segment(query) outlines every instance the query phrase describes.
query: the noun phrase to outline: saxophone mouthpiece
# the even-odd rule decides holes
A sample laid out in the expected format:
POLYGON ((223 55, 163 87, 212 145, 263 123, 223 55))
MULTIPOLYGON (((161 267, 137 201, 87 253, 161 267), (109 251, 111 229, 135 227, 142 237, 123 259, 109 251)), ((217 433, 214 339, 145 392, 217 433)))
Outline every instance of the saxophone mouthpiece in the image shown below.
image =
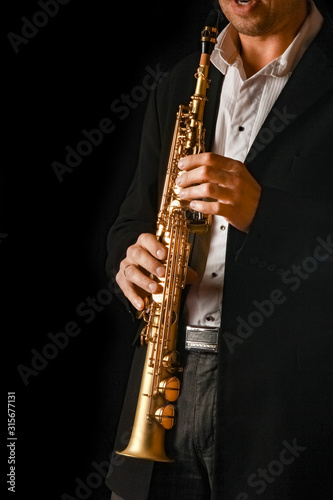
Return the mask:
POLYGON ((206 25, 201 33, 201 45, 202 49, 201 50, 202 54, 211 54, 214 48, 217 38, 218 32, 216 27, 207 26, 206 25))
POLYGON ((209 66, 210 60, 210 56, 212 52, 217 41, 218 31, 219 16, 219 12, 215 12, 209 16, 203 29, 201 33, 201 55, 200 64, 205 66, 209 66), (214 20, 216 21, 214 24, 214 20))
POLYGON ((210 55, 212 52, 216 43, 218 34, 218 27, 219 23, 220 11, 211 12, 206 21, 206 23, 201 33, 201 50, 202 54, 206 54, 210 55))

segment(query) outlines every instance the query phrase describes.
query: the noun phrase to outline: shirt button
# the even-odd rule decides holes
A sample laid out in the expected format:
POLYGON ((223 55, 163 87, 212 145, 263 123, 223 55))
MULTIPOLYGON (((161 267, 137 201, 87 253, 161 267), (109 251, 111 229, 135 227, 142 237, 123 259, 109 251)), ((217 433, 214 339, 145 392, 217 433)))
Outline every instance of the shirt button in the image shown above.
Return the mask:
POLYGON ((219 276, 218 275, 216 272, 213 272, 211 276, 213 277, 211 278, 215 278, 219 276))
POLYGON ((222 230, 223 232, 226 228, 226 226, 222 225, 220 227, 221 232, 222 230))
POLYGON ((215 318, 212 316, 207 316, 206 319, 208 321, 214 321, 215 318))
POLYGON ((239 132, 241 132, 245 130, 246 129, 242 126, 239 126, 238 129, 239 132))

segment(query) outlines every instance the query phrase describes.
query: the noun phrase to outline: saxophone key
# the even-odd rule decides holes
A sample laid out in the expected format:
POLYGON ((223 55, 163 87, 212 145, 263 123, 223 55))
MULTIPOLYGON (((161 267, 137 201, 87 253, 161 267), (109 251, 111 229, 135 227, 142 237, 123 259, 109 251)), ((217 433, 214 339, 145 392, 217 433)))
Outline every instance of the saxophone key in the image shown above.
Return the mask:
POLYGON ((159 393, 168 401, 173 402, 177 400, 179 396, 180 390, 180 382, 178 378, 176 377, 169 377, 169 378, 162 380, 159 386, 159 393))
POLYGON ((145 325, 141 331, 140 336, 140 345, 142 346, 146 346, 148 341, 147 336, 148 335, 147 330, 147 325, 145 325))
POLYGON ((175 422, 175 410, 173 406, 171 405, 167 405, 156 410, 155 415, 155 419, 160 425, 166 429, 171 429, 173 426, 175 422))
POLYGON ((154 368, 155 366, 155 358, 153 357, 149 357, 148 362, 148 368, 154 368))
POLYGON ((178 361, 178 352, 176 351, 172 351, 174 352, 169 353, 163 357, 163 368, 164 368, 170 373, 174 373, 183 371, 183 369, 178 361))

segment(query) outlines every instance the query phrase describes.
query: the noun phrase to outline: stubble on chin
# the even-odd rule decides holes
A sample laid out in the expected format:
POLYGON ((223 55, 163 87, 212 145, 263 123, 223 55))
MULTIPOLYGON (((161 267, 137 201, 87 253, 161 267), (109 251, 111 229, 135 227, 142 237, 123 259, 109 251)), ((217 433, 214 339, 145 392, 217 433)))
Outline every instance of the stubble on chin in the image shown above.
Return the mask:
POLYGON ((271 34, 274 29, 274 25, 276 21, 269 8, 266 7, 267 13, 263 8, 263 4, 257 7, 258 11, 252 13, 248 16, 241 16, 234 13, 230 4, 233 0, 225 1, 227 0, 222 0, 219 2, 222 10, 225 16, 234 27, 238 33, 251 37, 264 37, 269 34, 271 34))

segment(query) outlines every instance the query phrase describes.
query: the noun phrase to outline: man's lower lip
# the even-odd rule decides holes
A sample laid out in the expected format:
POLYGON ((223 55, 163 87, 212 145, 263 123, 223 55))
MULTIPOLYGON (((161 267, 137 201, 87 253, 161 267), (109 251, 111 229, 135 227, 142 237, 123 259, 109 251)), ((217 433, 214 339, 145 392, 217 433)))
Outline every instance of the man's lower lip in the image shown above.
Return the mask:
POLYGON ((260 1, 261 0, 250 0, 247 2, 242 4, 237 0, 232 0, 232 6, 235 13, 243 15, 247 14, 257 6, 260 1))

